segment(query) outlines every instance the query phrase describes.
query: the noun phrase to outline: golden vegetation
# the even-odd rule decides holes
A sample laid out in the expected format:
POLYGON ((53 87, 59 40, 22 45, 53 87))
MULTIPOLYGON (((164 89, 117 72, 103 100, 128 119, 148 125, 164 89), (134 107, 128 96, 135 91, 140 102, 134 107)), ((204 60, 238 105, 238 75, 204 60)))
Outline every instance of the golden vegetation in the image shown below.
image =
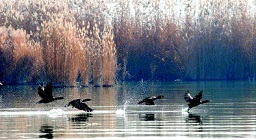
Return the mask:
POLYGON ((215 79, 243 79, 249 77, 254 77, 256 71, 255 54, 256 47, 255 43, 256 27, 255 17, 256 13, 256 3, 252 0, 223 0, 195 1, 187 0, 183 1, 161 0, 136 0, 130 1, 108 0, 104 1, 78 0, 29 0, 25 1, 11 0, 3 0, 0 4, 0 80, 9 83, 35 83, 47 81, 63 85, 76 85, 77 80, 83 85, 87 85, 91 82, 96 86, 111 86, 115 84, 117 78, 124 80, 138 80, 142 79, 153 80, 172 80, 178 78, 198 80, 215 79))
POLYGON ((152 0, 147 1, 135 0, 131 3, 123 3, 119 20, 115 28, 116 40, 118 56, 121 63, 121 70, 120 77, 125 80, 130 79, 138 80, 142 79, 157 80, 173 80, 177 78, 197 80, 240 79, 255 78, 256 68, 256 63, 255 52, 256 48, 255 41, 256 29, 255 31, 256 2, 252 0, 246 0, 242 1, 236 0, 214 0, 202 1, 204 0, 194 1, 189 0, 181 1, 159 0, 156 1, 152 0))
POLYGON ((0 37, 1 35, 0 42, 0 51, 1 57, 0 55, 1 61, 0 59, 1 67, 1 79, 5 79, 3 80, 8 83, 9 82, 16 81, 16 83, 24 83, 24 82, 33 80, 33 78, 38 77, 40 73, 40 67, 42 67, 42 59, 40 53, 41 55, 42 50, 39 45, 40 44, 30 41, 29 42, 29 37, 24 30, 20 29, 15 30, 11 27, 7 28, 5 27, 0 27, 0 37))
POLYGON ((9 1, 5 0, 0 5, 1 11, 4 12, 1 16, 1 46, 0 50, 1 54, 1 75, 0 79, 7 83, 16 83, 39 82, 50 81, 55 84, 68 85, 75 85, 78 79, 78 77, 82 85, 88 85, 89 81, 91 81, 97 86, 108 85, 112 86, 115 82, 116 64, 116 56, 113 30, 111 25, 100 24, 104 27, 98 27, 99 21, 89 19, 89 17, 83 17, 85 13, 76 13, 76 10, 85 10, 75 6, 82 6, 80 5, 75 5, 76 1, 56 1, 52 0, 46 1, 42 0, 36 1, 9 1))

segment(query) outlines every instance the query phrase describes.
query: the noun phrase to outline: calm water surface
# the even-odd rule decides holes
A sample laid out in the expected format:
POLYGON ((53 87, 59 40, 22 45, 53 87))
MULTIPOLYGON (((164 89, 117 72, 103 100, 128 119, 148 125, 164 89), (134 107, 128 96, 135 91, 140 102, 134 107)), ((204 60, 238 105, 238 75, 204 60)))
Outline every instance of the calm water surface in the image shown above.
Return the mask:
POLYGON ((159 137, 210 138, 256 138, 256 100, 255 96, 256 88, 256 83, 252 82, 216 82, 172 82, 168 83, 132 82, 127 83, 111 88, 95 88, 91 87, 85 88, 54 88, 53 93, 54 97, 63 96, 65 100, 58 100, 48 104, 35 104, 41 98, 37 95, 37 86, 0 86, 0 138, 5 139, 28 139, 55 138, 53 139, 74 138, 106 138, 159 137), (203 99, 209 99, 211 102, 192 109, 190 113, 185 112, 187 105, 183 98, 185 90, 189 90, 193 96, 200 90, 204 90, 203 99), (96 110, 90 114, 71 108, 64 107, 69 101, 78 98, 89 98, 93 99, 87 104, 96 110), (137 102, 145 97, 159 94, 164 95, 167 99, 160 100, 156 101, 154 106, 137 105, 137 102))

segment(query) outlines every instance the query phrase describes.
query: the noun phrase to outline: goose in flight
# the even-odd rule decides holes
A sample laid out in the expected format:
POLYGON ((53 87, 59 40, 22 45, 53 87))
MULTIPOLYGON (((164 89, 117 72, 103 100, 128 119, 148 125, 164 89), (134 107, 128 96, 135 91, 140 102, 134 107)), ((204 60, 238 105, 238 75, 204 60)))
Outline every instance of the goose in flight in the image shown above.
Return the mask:
POLYGON ((51 83, 48 83, 45 87, 43 86, 39 86, 38 89, 38 93, 41 98, 42 98, 41 100, 37 102, 37 104, 44 103, 48 103, 53 101, 56 100, 64 99, 63 97, 59 97, 55 98, 52 96, 52 87, 51 83))
POLYGON ((148 97, 144 99, 137 103, 140 104, 145 103, 145 105, 155 105, 154 102, 156 99, 162 99, 165 97, 161 95, 157 96, 154 96, 148 97))
POLYGON ((66 107, 71 106, 76 108, 80 110, 83 110, 88 112, 92 112, 94 110, 92 109, 85 103, 83 102, 90 101, 92 100, 90 99, 82 99, 84 100, 80 99, 76 99, 71 101, 66 105, 64 106, 66 107))
POLYGON ((209 100, 207 100, 201 101, 202 97, 202 95, 203 91, 200 91, 194 98, 190 95, 189 91, 186 91, 184 97, 184 98, 188 103, 189 108, 188 109, 187 111, 189 112, 190 109, 201 104, 203 104, 209 102, 209 100))

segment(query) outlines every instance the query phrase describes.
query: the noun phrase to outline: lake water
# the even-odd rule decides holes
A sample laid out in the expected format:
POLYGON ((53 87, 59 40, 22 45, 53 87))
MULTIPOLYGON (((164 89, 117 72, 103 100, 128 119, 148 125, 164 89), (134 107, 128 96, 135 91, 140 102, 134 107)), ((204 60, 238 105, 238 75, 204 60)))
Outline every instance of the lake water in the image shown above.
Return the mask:
POLYGON ((256 83, 244 81, 228 82, 223 82, 216 81, 212 82, 168 82, 170 83, 133 82, 123 83, 118 86, 109 88, 96 88, 92 87, 82 88, 53 88, 53 97, 63 96, 65 99, 52 102, 48 104, 35 104, 41 98, 37 95, 37 86, 0 86, 0 138, 5 139, 32 139, 51 138, 55 139, 84 138, 107 138, 111 139, 116 138, 164 138, 169 139, 170 137, 183 138, 256 138, 256 100, 255 96, 256 88, 256 83), (193 96, 200 90, 204 90, 203 99, 210 99, 212 102, 191 109, 190 113, 185 112, 187 105, 183 97, 188 89, 193 96), (90 98, 93 100, 86 103, 95 110, 90 114, 70 107, 65 109, 64 105, 70 101, 78 98, 90 98), (137 105, 137 102, 146 97, 160 94, 165 96, 167 99, 157 100, 153 106, 137 105))

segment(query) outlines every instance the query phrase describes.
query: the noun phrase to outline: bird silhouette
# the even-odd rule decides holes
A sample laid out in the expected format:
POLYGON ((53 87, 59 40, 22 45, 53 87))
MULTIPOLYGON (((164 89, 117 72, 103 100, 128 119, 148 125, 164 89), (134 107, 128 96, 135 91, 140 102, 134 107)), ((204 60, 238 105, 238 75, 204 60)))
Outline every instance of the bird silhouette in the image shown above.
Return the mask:
POLYGON ((66 105, 64 106, 66 107, 71 106, 76 108, 80 110, 83 110, 88 112, 92 112, 94 110, 92 109, 85 103, 83 102, 90 101, 92 100, 90 99, 76 99, 71 101, 66 105))
POLYGON ((45 87, 43 86, 39 86, 38 89, 38 93, 41 98, 42 98, 41 100, 37 102, 37 104, 44 103, 48 103, 53 101, 56 100, 64 99, 63 97, 59 97, 55 98, 52 96, 52 87, 51 83, 48 83, 45 87))
POLYGON ((203 104, 209 102, 209 100, 207 100, 201 101, 202 97, 202 95, 203 91, 201 91, 193 98, 190 94, 188 90, 187 92, 185 92, 184 98, 188 103, 189 108, 188 109, 187 111, 188 113, 190 109, 201 104, 203 104))
POLYGON ((154 96, 148 97, 138 102, 138 104, 146 103, 144 104, 146 105, 155 105, 154 102, 156 99, 162 99, 165 97, 161 95, 158 96, 154 96))

